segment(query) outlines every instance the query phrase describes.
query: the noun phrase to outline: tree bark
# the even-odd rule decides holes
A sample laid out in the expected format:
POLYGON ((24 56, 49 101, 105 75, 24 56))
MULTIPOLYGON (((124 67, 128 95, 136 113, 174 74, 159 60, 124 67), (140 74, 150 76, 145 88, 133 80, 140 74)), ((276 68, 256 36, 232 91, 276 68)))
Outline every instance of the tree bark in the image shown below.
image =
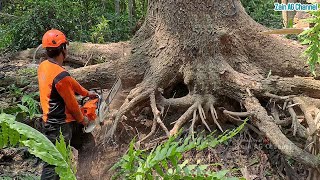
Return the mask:
POLYGON ((118 15, 119 17, 120 13, 120 0, 115 0, 115 11, 116 15, 118 15))
POLYGON ((130 24, 132 24, 133 16, 133 0, 128 0, 128 12, 130 24))
MULTIPOLYGON (((296 13, 295 11, 282 11, 283 23, 286 28, 290 28, 290 24, 292 27, 293 23, 293 20, 296 13)), ((284 4, 293 3, 299 2, 296 0, 282 0, 283 5, 284 4)))
POLYGON ((137 9, 136 4, 136 0, 132 0, 133 5, 132 10, 133 18, 136 18, 136 7, 137 9))

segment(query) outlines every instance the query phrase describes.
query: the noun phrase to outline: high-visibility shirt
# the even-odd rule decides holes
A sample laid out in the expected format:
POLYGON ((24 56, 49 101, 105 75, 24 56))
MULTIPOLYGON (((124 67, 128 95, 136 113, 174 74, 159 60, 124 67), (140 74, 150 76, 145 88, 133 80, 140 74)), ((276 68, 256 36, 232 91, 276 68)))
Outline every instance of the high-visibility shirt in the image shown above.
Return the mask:
POLYGON ((42 118, 44 122, 59 124, 67 123, 73 121, 82 122, 84 118, 77 101, 75 95, 76 93, 83 96, 88 96, 88 91, 84 88, 73 78, 70 75, 64 68, 59 65, 53 59, 49 59, 44 61, 39 65, 38 72, 38 79, 40 95, 40 102, 43 113, 42 118))

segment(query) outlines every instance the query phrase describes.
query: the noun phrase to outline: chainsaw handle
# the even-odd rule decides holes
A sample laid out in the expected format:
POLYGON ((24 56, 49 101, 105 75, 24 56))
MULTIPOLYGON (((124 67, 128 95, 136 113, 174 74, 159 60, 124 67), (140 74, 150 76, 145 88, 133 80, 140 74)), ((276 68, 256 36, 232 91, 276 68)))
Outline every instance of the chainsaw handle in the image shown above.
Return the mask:
MULTIPOLYGON (((102 94, 102 91, 101 87, 99 88, 92 88, 88 91, 93 91, 97 93, 97 96, 95 98, 101 98, 100 97, 102 96, 99 94, 102 94)), ((87 100, 85 99, 90 97, 87 96, 85 96, 81 98, 80 102, 81 104, 79 105, 83 106, 84 105, 84 101, 87 100)), ((91 99, 95 99, 94 98, 90 98, 91 99)))
POLYGON ((90 97, 84 96, 86 97, 82 97, 80 101, 80 105, 83 106, 84 105, 84 101, 88 98, 90 97))

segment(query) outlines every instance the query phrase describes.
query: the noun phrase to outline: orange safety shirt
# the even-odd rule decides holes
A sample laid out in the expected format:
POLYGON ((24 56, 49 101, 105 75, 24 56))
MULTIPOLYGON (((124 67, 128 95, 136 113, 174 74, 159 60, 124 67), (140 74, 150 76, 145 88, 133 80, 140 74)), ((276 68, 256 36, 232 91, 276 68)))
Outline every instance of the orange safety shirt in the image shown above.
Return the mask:
POLYGON ((84 118, 77 101, 75 95, 76 93, 83 96, 88 96, 88 91, 84 88, 73 78, 70 75, 64 68, 59 65, 53 59, 49 59, 44 61, 39 65, 38 72, 38 79, 40 95, 40 103, 42 108, 43 114, 42 118, 44 122, 59 124, 67 123, 75 120, 81 123, 84 118))

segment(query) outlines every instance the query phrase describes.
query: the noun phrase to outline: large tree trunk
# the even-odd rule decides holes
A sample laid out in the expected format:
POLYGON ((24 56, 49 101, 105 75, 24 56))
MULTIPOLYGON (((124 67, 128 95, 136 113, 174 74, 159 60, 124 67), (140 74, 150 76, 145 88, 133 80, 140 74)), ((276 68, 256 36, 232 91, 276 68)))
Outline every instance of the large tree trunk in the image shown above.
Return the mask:
MULTIPOLYGON (((277 116, 270 117, 270 110, 262 106, 263 100, 270 97, 276 103, 286 103, 286 110, 291 114, 293 119, 292 123, 294 135, 306 137, 316 134, 317 128, 314 115, 303 103, 300 97, 284 96, 293 94, 298 95, 304 94, 315 98, 319 98, 320 83, 314 79, 293 76, 310 76, 309 69, 301 57, 303 47, 290 41, 277 36, 267 36, 259 33, 267 29, 253 20, 246 13, 239 0, 216 1, 202 0, 164 0, 158 1, 150 0, 145 22, 131 42, 132 54, 125 60, 117 65, 129 64, 130 68, 129 73, 146 71, 143 81, 132 90, 116 116, 113 126, 107 133, 107 137, 113 136, 118 123, 122 117, 135 108, 140 107, 142 102, 149 102, 154 114, 154 126, 158 123, 168 136, 176 134, 181 127, 192 118, 195 123, 199 114, 199 121, 209 129, 208 121, 212 120, 221 130, 215 107, 225 104, 222 100, 227 97, 243 105, 247 112, 243 113, 231 113, 227 111, 221 112, 227 116, 243 116, 250 115, 253 124, 269 138, 271 142, 285 154, 294 158, 305 164, 315 168, 319 166, 320 161, 313 155, 300 148, 285 136, 277 124, 277 116), (185 113, 176 121, 173 127, 167 126, 161 122, 161 115, 163 108, 169 105, 186 109, 185 113), (166 99, 161 93, 180 83, 185 84, 188 92, 183 97, 166 99), (308 125, 302 126, 296 119, 296 113, 290 105, 298 102, 308 125), (271 70, 272 74, 269 78, 266 76, 271 70)), ((154 132, 154 127, 151 133, 140 142, 151 136, 154 132)), ((124 79, 129 75, 120 73, 124 79)), ((311 111, 318 112, 317 107, 311 111)), ((193 133, 193 125, 189 130, 193 133)))

